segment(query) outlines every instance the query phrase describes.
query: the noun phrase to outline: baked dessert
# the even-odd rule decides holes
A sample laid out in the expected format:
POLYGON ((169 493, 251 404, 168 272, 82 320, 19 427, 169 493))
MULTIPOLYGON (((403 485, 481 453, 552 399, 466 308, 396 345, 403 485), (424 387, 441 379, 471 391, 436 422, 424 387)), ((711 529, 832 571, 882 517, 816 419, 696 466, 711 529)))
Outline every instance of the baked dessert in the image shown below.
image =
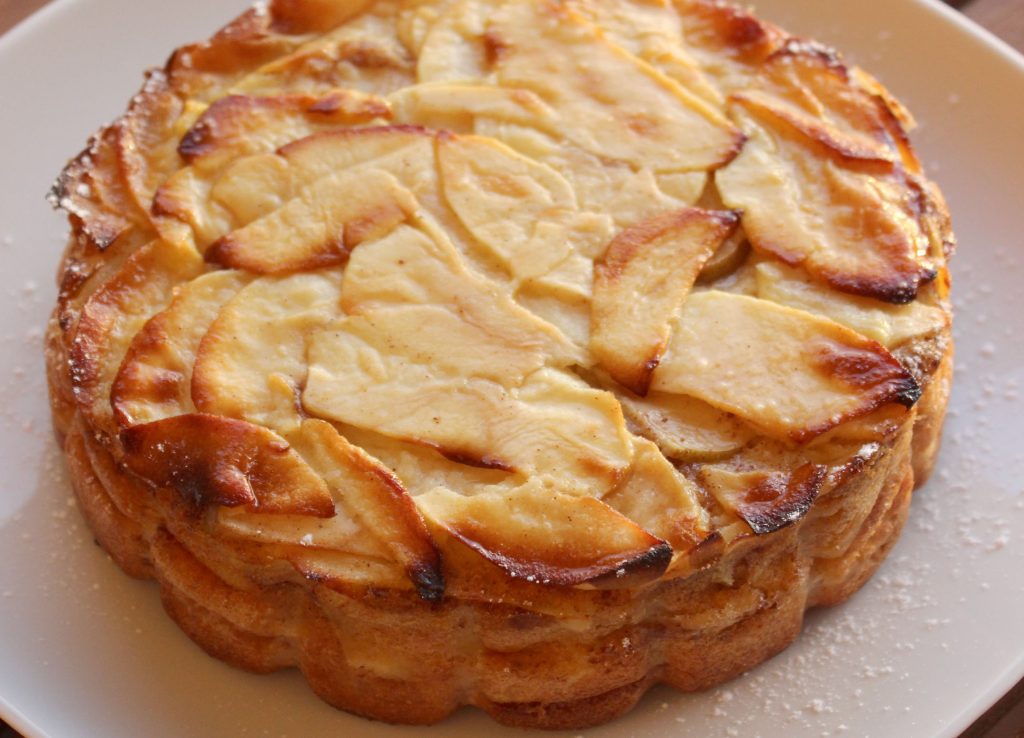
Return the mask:
POLYGON ((255 672, 298 665, 318 695, 344 710, 392 722, 431 723, 468 703, 511 725, 562 728, 600 724, 628 710, 653 683, 695 691, 731 678, 782 649, 798 634, 806 608, 842 602, 866 581, 899 535, 914 486, 925 480, 936 453, 952 368, 947 261, 954 243, 942 197, 925 177, 906 137, 912 118, 875 80, 822 45, 799 39, 730 5, 702 0, 494 0, 276 0, 251 9, 206 41, 181 48, 149 76, 123 117, 101 130, 59 178, 53 196, 72 224, 47 349, 52 406, 81 507, 100 543, 129 575, 156 578, 167 612, 210 654, 255 672))

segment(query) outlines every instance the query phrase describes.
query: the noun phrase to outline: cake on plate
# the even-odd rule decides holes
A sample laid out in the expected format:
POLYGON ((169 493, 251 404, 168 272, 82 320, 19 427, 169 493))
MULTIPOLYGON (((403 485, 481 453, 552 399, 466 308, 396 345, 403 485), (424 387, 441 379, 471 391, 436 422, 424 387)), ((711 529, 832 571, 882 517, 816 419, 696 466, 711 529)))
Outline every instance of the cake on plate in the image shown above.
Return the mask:
POLYGON ((52 406, 80 505, 100 545, 132 576, 157 579, 166 611, 205 651, 259 673, 297 665, 320 697, 344 710, 386 721, 429 724, 470 703, 507 725, 584 728, 622 715, 656 682, 696 691, 734 677, 781 650, 798 635, 807 608, 844 601, 868 579, 898 537, 914 487, 927 478, 938 444, 953 365, 946 262, 955 244, 942 196, 925 176, 908 139, 912 116, 874 79, 823 45, 796 37, 731 5, 707 0, 277 0, 253 7, 204 42, 180 47, 60 176, 52 196, 71 221, 47 347, 52 406))

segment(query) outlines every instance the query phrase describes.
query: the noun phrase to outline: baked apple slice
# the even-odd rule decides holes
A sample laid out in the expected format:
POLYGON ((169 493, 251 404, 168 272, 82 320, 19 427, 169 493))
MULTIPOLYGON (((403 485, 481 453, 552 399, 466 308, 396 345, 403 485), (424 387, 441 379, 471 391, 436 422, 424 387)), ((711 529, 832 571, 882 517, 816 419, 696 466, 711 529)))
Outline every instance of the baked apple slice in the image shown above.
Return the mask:
POLYGON ((603 497, 602 501, 649 532, 671 544, 676 552, 690 551, 710 534, 710 522, 706 512, 698 501, 698 491, 694 483, 677 471, 653 442, 640 438, 634 438, 634 459, 627 478, 619 487, 603 497))
POLYGON ((508 272, 522 278, 544 274, 570 254, 573 248, 571 232, 558 226, 577 211, 575 196, 569 183, 551 168, 532 160, 493 140, 474 136, 442 136, 438 143, 438 161, 447 201, 468 231, 494 255, 508 272))
POLYGON ((841 295, 814 281, 799 270, 775 262, 762 262, 755 267, 757 297, 827 317, 879 342, 891 350, 912 340, 935 334, 948 326, 949 318, 942 309, 919 300, 905 305, 895 305, 853 295, 841 295))
POLYGON ((110 390, 133 338, 151 316, 163 309, 171 298, 174 286, 198 276, 202 271, 202 260, 189 243, 154 240, 140 247, 95 291, 83 305, 69 352, 68 365, 75 399, 95 427, 110 433, 117 432, 110 400, 110 390))
POLYGON ((201 412, 243 419, 285 432, 294 429, 299 421, 298 392, 306 374, 306 343, 312 333, 339 315, 340 272, 322 271, 279 277, 264 277, 251 282, 226 303, 200 342, 192 374, 191 395, 197 409, 201 412), (282 306, 288 306, 283 318, 282 306))
POLYGON ((198 413, 192 413, 134 426, 120 432, 125 465, 133 472, 156 486, 174 488, 185 504, 198 515, 210 506, 245 507, 252 511, 321 517, 334 516, 334 501, 327 486, 290 446, 286 440, 269 429, 240 420, 198 413))
POLYGON ((675 321, 668 349, 654 372, 651 385, 653 390, 693 396, 741 418, 771 437, 804 443, 841 423, 893 403, 910 408, 920 395, 920 388, 907 370, 881 345, 831 320, 756 298, 717 291, 691 293, 675 321))
POLYGON ((493 72, 501 86, 531 89, 556 110, 563 125, 562 135, 574 144, 601 156, 657 171, 682 171, 705 170, 721 166, 737 154, 744 137, 722 114, 672 79, 609 40, 569 5, 542 0, 535 2, 505 2, 489 17, 484 34, 498 51, 494 54, 493 72))
POLYGON ((651 374, 659 362, 669 336, 669 322, 687 296, 704 264, 740 221, 737 213, 688 208, 649 219, 620 233, 609 245, 603 257, 596 262, 594 272, 590 349, 593 356, 616 381, 642 397, 647 393, 651 374))
POLYGON ((703 466, 698 474, 702 484, 708 489, 723 508, 743 519, 757 535, 771 533, 795 522, 804 516, 817 496, 826 477, 827 467, 807 463, 790 472, 780 471, 735 471, 711 465, 703 466))
POLYGON ((195 411, 191 396, 191 377, 200 342, 225 303, 250 281, 244 274, 229 269, 205 274, 176 288, 175 295, 167 308, 150 319, 134 337, 112 386, 111 400, 117 422, 123 427, 153 421, 161 418, 195 411))
POLYGON ((457 541, 473 550, 514 578, 541 585, 588 586, 613 589, 635 586, 655 579, 663 573, 671 560, 672 547, 594 497, 573 495, 532 482, 507 493, 483 493, 467 497, 441 487, 416 498, 417 506, 433 524, 457 541))
POLYGON ((303 271, 344 263, 352 250, 361 242, 381 237, 411 216, 417 208, 415 198, 391 175, 379 170, 341 171, 321 178, 292 200, 268 215, 226 235, 210 246, 203 257, 209 262, 262 274, 303 271))
POLYGON ((686 463, 712 461, 724 458, 739 451, 757 435, 751 428, 731 414, 714 407, 694 397, 650 391, 644 398, 622 393, 617 394, 625 416, 633 429, 654 441, 666 457, 686 463))
POLYGON ((794 266, 798 266, 836 290, 894 303, 908 303, 916 297, 920 285, 936 276, 929 258, 930 242, 919 221, 924 194, 900 165, 851 157, 851 150, 838 151, 794 126, 766 100, 754 105, 742 97, 734 106, 735 113, 749 139, 741 154, 715 177, 725 204, 743 211, 743 227, 754 249, 794 266))
POLYGON ((306 460, 322 477, 334 495, 356 520, 360 521, 365 531, 384 542, 392 557, 401 564, 421 596, 428 600, 440 600, 444 590, 439 555, 421 516, 411 496, 396 476, 382 464, 357 446, 350 443, 329 424, 320 420, 311 419, 303 422, 301 429, 291 437, 306 460))

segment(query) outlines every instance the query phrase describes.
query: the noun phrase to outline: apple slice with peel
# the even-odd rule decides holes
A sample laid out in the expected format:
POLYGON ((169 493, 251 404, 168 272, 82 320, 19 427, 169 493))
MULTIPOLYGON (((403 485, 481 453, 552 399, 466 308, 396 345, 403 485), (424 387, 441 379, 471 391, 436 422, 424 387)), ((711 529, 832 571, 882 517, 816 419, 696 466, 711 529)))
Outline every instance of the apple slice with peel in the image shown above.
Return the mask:
POLYGON ((224 270, 206 274, 178 287, 168 307, 150 319, 134 337, 112 387, 111 400, 116 419, 122 427, 144 423, 175 415, 194 412, 191 396, 191 380, 193 367, 200 342, 225 303, 250 281, 245 275, 236 271, 224 270))
POLYGON ((590 349, 593 356, 616 381, 641 396, 647 393, 652 371, 657 366, 669 336, 669 322, 687 296, 704 264, 739 222, 739 215, 732 212, 688 208, 651 218, 620 233, 609 245, 604 255, 595 265, 594 273, 590 349))
POLYGON ((290 436, 305 460, 317 471, 340 502, 371 534, 383 541, 393 557, 402 565, 422 598, 428 600, 438 600, 443 596, 444 587, 439 555, 421 516, 411 496, 394 474, 362 449, 350 443, 329 424, 320 420, 306 420, 299 431, 290 436))
POLYGON ((289 445, 285 439, 266 428, 235 419, 196 413, 167 418, 125 429, 120 435, 125 454, 123 463, 133 472, 156 486, 174 488, 193 512, 200 513, 210 506, 244 507, 254 511, 322 517, 334 516, 334 501, 327 486, 289 445))
POLYGON ((723 508, 743 519, 757 535, 767 534, 792 524, 804 516, 816 497, 825 479, 827 470, 824 466, 807 463, 790 472, 776 471, 735 471, 711 465, 704 465, 698 473, 699 480, 711 493, 723 508))
POLYGON ((201 412, 248 420, 284 433, 297 427, 299 420, 297 392, 306 375, 306 341, 312 333, 339 315, 340 272, 323 271, 279 277, 264 277, 251 282, 226 303, 200 342, 192 374, 191 395, 197 409, 201 412))
POLYGON ((128 257, 116 272, 95 290, 83 306, 70 348, 68 362, 74 397, 94 428, 113 434, 117 429, 110 401, 110 390, 133 338, 151 316, 160 311, 171 299, 174 286, 198 276, 202 271, 202 260, 194 248, 186 242, 167 242, 156 240, 143 245, 128 257))
POLYGON ((475 551, 512 577, 541 585, 572 586, 586 585, 602 588, 632 587, 655 579, 663 573, 672 558, 672 548, 668 543, 654 536, 595 497, 567 494, 532 480, 522 487, 506 493, 484 493, 465 497, 442 487, 416 497, 416 503, 427 519, 455 540, 475 551))
POLYGON ((920 389, 910 373, 880 344, 828 319, 752 297, 716 291, 692 293, 673 322, 672 337, 663 359, 653 373, 652 390, 693 396, 741 418, 771 437, 803 443, 846 421, 893 403, 910 408, 920 395, 920 389))
POLYGON ((734 104, 735 116, 750 138, 739 156, 715 176, 724 203, 743 212, 743 227, 754 249, 793 266, 798 266, 836 290, 894 303, 912 302, 921 284, 936 276, 929 256, 930 240, 921 225, 919 213, 924 210, 925 192, 901 166, 887 162, 867 161, 836 153, 828 146, 786 122, 782 114, 764 114, 772 105, 763 101, 757 106, 734 104))
POLYGON ((757 434, 732 415, 693 397, 651 391, 643 398, 623 393, 616 393, 627 419, 637 432, 654 441, 662 452, 669 458, 683 462, 712 461, 724 458, 739 451, 757 434))
POLYGON ((382 171, 372 170, 342 171, 321 178, 298 196, 268 215, 222 237, 207 250, 204 257, 209 262, 263 274, 300 271, 345 263, 352 249, 363 241, 381 237, 412 215, 417 207, 415 199, 393 176, 382 171))
POLYGON ((911 340, 935 334, 947 326, 949 318, 941 308, 929 305, 920 300, 904 305, 894 305, 854 295, 841 295, 810 279, 802 271, 771 262, 763 262, 757 265, 755 272, 758 297, 827 317, 879 342, 891 350, 911 340))

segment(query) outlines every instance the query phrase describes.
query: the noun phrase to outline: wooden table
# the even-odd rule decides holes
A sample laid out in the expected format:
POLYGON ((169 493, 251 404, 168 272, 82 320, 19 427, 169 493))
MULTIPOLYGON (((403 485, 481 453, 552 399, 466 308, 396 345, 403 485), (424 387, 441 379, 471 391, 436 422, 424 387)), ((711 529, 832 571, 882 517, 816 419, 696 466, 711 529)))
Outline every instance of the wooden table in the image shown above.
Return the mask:
MULTIPOLYGON (((950 4, 1024 53, 1024 0, 945 0, 950 4)), ((1024 679, 972 725, 960 738, 1024 738, 1024 679)), ((1 34, 51 0, 0 0, 0 34, 1 34)), ((0 720, 0 738, 20 738, 18 734, 0 720)))

